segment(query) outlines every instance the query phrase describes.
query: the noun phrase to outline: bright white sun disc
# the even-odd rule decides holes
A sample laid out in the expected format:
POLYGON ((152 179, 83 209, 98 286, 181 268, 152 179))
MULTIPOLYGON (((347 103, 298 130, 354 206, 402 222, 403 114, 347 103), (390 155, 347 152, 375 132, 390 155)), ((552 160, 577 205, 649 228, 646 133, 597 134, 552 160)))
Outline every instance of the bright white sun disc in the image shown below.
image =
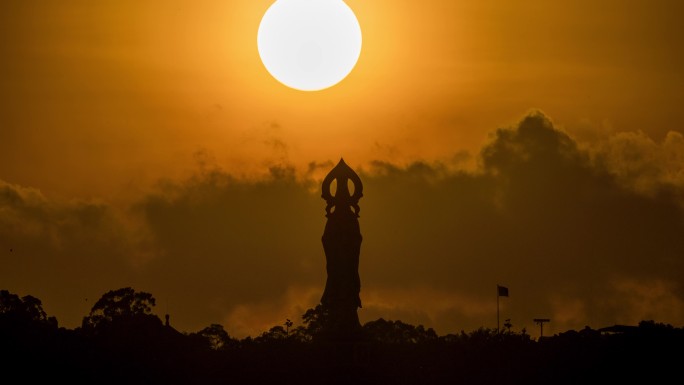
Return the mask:
POLYGON ((264 65, 270 74, 280 82, 292 88, 305 91, 317 91, 333 86, 345 78, 354 67, 360 55, 362 40, 360 26, 353 12, 343 0, 277 0, 266 12, 260 24, 257 39, 259 54, 264 65))

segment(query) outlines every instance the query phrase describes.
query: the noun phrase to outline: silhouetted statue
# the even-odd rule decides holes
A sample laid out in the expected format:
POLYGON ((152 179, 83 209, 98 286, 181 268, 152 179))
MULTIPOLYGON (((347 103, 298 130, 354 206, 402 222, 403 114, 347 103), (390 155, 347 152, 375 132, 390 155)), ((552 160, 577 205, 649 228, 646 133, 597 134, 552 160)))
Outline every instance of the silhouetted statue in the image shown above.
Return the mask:
POLYGON ((361 329, 356 308, 361 308, 360 291, 360 278, 358 273, 360 249, 362 239, 358 219, 360 209, 358 205, 359 200, 362 196, 363 187, 359 176, 341 159, 325 178, 322 184, 322 198, 327 201, 326 212, 327 221, 322 239, 326 260, 327 280, 321 302, 325 316, 323 331, 327 336, 337 339, 351 340, 355 338, 361 329), (336 191, 333 196, 330 190, 333 180, 336 180, 336 191), (354 190, 352 195, 349 190, 348 180, 353 183, 354 190))

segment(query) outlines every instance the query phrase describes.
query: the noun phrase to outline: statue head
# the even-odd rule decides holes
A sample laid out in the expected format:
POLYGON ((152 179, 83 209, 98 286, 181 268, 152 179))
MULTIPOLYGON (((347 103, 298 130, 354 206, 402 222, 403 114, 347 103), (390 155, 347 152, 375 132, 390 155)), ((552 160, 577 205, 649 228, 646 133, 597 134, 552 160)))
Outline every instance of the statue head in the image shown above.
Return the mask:
POLYGON ((363 186, 358 175, 341 159, 337 165, 330 171, 323 181, 322 186, 322 198, 326 200, 327 204, 326 209, 326 216, 330 216, 333 213, 351 213, 353 208, 353 212, 357 217, 360 210, 358 203, 359 199, 363 196, 362 192, 363 186), (333 181, 336 181, 336 191, 333 197, 330 191, 330 188, 333 181), (349 192, 348 181, 352 182, 354 186, 354 191, 353 195, 349 192))

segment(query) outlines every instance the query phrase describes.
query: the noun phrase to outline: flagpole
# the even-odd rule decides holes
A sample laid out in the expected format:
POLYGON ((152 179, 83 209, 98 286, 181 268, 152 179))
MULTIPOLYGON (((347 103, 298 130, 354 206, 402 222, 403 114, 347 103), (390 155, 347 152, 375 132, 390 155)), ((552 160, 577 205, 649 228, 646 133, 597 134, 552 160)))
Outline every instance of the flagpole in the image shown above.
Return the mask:
POLYGON ((501 333, 500 332, 499 319, 499 287, 497 284, 497 334, 501 333))

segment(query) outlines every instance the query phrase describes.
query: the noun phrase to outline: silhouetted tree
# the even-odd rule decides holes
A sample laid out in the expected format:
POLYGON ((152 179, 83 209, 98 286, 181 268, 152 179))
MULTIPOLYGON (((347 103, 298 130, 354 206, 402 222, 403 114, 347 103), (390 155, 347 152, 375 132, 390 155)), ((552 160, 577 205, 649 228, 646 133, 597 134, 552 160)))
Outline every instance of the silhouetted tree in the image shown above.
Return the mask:
POLYGON ((484 344, 500 340, 500 336, 496 329, 486 328, 481 327, 476 330, 472 331, 469 333, 461 332, 461 337, 465 340, 472 344, 484 344))
POLYGON ((303 335, 310 339, 319 334, 320 334, 323 329, 328 316, 322 305, 318 304, 315 308, 311 308, 306 311, 302 316, 303 324, 304 328, 302 332, 303 335))
POLYGON ((96 329, 104 325, 119 321, 124 321, 129 323, 136 319, 140 321, 153 318, 162 323, 157 317, 151 314, 152 308, 155 304, 155 299, 150 293, 142 292, 137 292, 129 287, 108 291, 98 300, 92 308, 88 316, 84 317, 82 324, 84 329, 96 329))
POLYGON ((21 297, 6 290, 0 290, 0 317, 6 320, 11 320, 14 322, 35 322, 51 326, 57 327, 57 321, 55 317, 48 317, 46 313, 43 309, 41 300, 35 297, 28 295, 21 297))
POLYGON ((199 339, 207 347, 214 350, 224 350, 231 347, 235 347, 238 345, 238 341, 231 338, 222 325, 218 324, 211 324, 198 332, 190 334, 190 338, 199 339))
POLYGON ((380 342, 393 344, 402 343, 422 343, 430 341, 436 341, 438 337, 435 331, 431 328, 425 329, 423 325, 415 326, 398 321, 388 321, 381 318, 380 319, 366 323, 363 327, 372 338, 380 342))
POLYGON ((290 319, 286 319, 286 321, 284 325, 286 326, 286 333, 289 337, 289 333, 290 327, 294 326, 293 325, 293 323, 290 319))
POLYGON ((511 329, 513 325, 512 326, 511 319, 506 319, 504 325, 504 326, 509 334, 511 333, 511 329))
POLYGON ((278 325, 273 327, 268 331, 263 333, 258 337, 253 340, 256 342, 262 343, 267 342, 283 341, 287 339, 287 332, 283 326, 278 325))
POLYGON ((653 320, 642 320, 638 325, 638 329, 641 331, 651 332, 664 333, 670 333, 675 329, 671 324, 658 323, 653 320))

